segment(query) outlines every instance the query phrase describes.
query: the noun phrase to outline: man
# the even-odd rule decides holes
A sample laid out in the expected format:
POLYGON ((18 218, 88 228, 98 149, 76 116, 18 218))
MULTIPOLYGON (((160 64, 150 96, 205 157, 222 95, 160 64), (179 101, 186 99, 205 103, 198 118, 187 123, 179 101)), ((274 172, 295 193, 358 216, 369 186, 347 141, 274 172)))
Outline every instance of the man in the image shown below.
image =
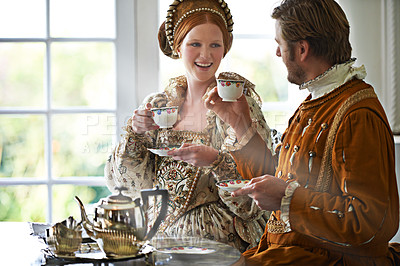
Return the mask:
POLYGON ((282 137, 282 143, 272 155, 252 125, 247 104, 243 96, 235 103, 222 102, 214 88, 205 100, 205 105, 232 126, 237 138, 232 154, 243 177, 254 179, 247 185, 231 194, 235 197, 249 195, 263 209, 273 211, 263 236, 258 246, 243 253, 238 265, 400 265, 400 244, 387 244, 397 231, 399 223, 399 202, 395 172, 393 136, 385 114, 371 86, 363 81, 366 75, 365 67, 353 68, 355 60, 351 58, 351 46, 349 42, 349 23, 341 7, 333 0, 285 0, 273 10, 272 16, 276 21, 277 56, 281 57, 288 70, 288 80, 310 91, 310 95, 298 108, 288 123, 288 127, 282 137))

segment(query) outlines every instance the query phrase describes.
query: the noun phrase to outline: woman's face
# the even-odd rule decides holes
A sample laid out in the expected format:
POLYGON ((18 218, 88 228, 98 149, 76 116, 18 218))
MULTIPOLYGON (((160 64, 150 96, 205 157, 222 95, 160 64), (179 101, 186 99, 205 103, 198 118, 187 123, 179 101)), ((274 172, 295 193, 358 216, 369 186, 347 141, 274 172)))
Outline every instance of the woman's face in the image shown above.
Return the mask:
POLYGON ((222 33, 218 26, 214 24, 206 23, 207 24, 202 24, 195 27, 187 34, 178 50, 179 55, 182 59, 186 70, 187 78, 195 81, 210 82, 215 79, 215 74, 219 66, 224 54, 224 46, 222 33))

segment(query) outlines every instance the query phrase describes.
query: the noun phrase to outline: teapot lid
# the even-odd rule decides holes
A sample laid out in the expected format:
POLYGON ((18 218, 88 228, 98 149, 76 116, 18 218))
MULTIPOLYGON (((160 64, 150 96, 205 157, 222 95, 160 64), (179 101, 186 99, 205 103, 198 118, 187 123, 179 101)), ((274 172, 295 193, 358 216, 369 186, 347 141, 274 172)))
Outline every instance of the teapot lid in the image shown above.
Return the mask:
POLYGON ((132 203, 132 198, 131 198, 128 196, 122 195, 122 191, 128 189, 125 187, 116 187, 115 189, 119 191, 119 194, 117 195, 112 195, 108 197, 107 198, 107 203, 110 204, 128 204, 132 203))

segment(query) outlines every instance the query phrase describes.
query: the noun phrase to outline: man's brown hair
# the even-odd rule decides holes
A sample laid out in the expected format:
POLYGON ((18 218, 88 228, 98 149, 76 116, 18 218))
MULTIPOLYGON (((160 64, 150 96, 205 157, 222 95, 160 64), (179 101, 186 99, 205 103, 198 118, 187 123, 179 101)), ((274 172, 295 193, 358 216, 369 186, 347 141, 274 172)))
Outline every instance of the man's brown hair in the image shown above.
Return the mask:
POLYGON ((272 13, 272 18, 276 19, 281 26, 283 39, 288 42, 289 46, 294 43, 301 40, 305 40, 309 42, 311 51, 314 56, 321 57, 327 60, 332 65, 348 61, 351 57, 351 53, 352 49, 349 40, 349 36, 350 26, 345 14, 341 7, 333 0, 283 0, 279 6, 275 7, 272 13))

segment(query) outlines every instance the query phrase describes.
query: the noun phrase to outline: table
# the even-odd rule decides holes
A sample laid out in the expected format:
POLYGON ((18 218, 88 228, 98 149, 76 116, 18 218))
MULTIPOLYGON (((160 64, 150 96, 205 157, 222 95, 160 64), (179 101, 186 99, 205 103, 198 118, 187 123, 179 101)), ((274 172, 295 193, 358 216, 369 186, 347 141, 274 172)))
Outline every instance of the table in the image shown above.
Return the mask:
POLYGON ((41 250, 48 247, 40 237, 32 235, 32 224, 23 222, 0 222, 0 265, 15 265, 19 266, 30 265, 69 265, 73 264, 78 265, 115 265, 119 266, 126 265, 140 266, 145 265, 161 265, 188 266, 217 265, 219 266, 230 265, 237 261, 240 256, 240 252, 229 245, 206 239, 191 237, 179 238, 158 236, 153 238, 150 243, 156 250, 149 255, 138 258, 125 260, 106 260, 83 262, 47 258, 41 250), (212 253, 204 254, 176 254, 171 247, 194 247, 202 247, 212 253), (157 250, 165 249, 166 254, 157 250))

